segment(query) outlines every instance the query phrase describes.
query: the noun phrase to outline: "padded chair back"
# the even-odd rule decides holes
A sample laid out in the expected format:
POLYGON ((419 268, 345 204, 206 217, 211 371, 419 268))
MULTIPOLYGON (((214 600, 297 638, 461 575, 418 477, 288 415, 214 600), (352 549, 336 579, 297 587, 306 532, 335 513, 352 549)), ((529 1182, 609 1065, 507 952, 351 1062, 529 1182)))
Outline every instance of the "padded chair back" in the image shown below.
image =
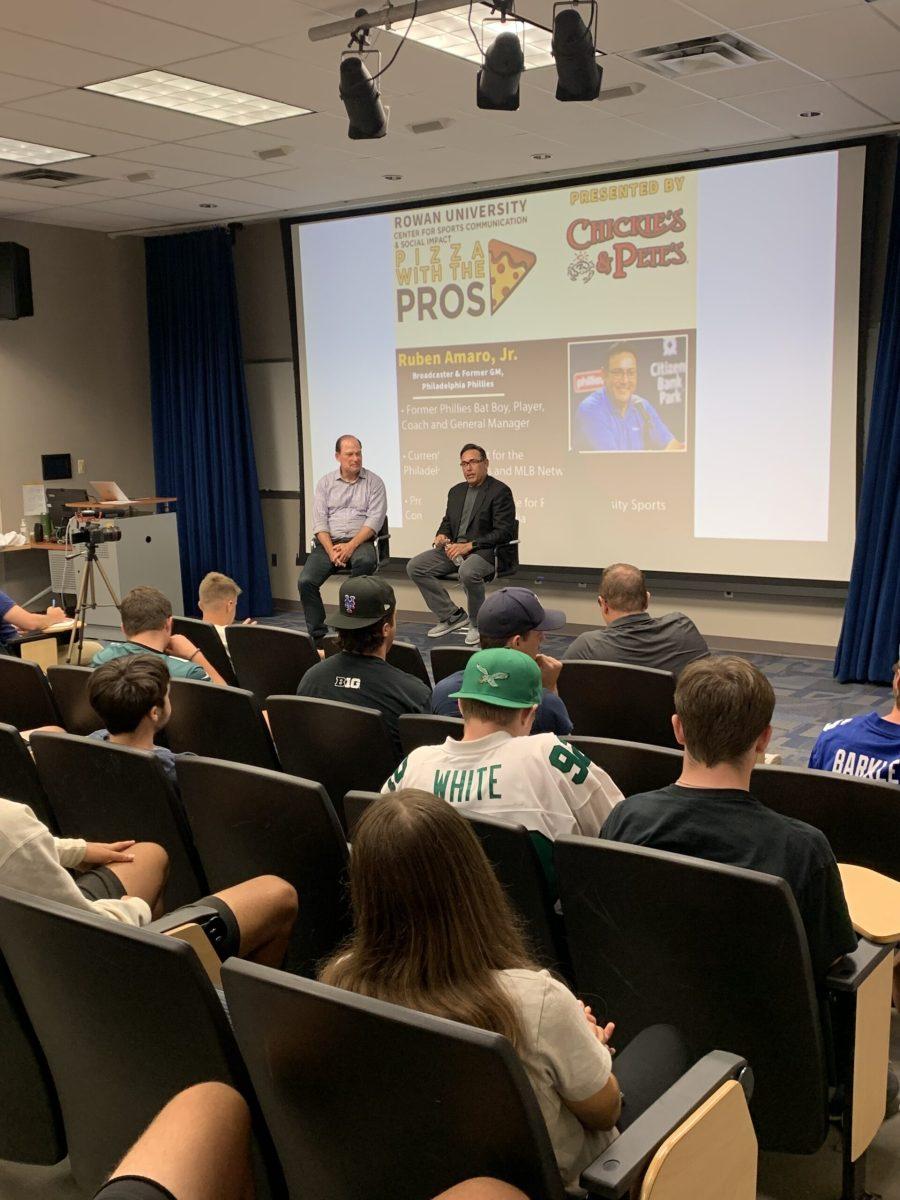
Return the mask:
POLYGON ((461 812, 471 823, 494 870, 510 901, 523 920, 534 953, 541 965, 569 975, 570 969, 562 923, 554 910, 554 902, 545 872, 531 835, 524 826, 482 815, 469 815, 462 807, 461 812))
POLYGON ((432 682, 422 655, 417 646, 411 643, 403 641, 395 641, 388 652, 387 657, 387 662, 419 679, 431 690, 432 682))
POLYGON ((181 616, 173 616, 173 632, 187 637, 199 650, 230 686, 238 686, 239 681, 228 653, 215 626, 211 623, 198 619, 181 616))
POLYGON ((786 816, 803 821, 821 830, 827 838, 838 861, 867 867, 900 881, 900 790, 896 783, 885 783, 826 772, 795 768, 760 766, 752 774, 750 787, 754 796, 769 807, 786 816))
POLYGON ((517 573, 519 566, 519 521, 515 519, 513 533, 511 541, 497 546, 495 559, 496 567, 494 579, 513 575, 517 573))
POLYGON ((351 790, 346 793, 343 799, 343 806, 347 840, 352 842, 357 824, 367 809, 380 798, 381 793, 358 790, 351 790))
POLYGON ((47 797, 39 778, 32 758, 18 731, 12 725, 0 724, 0 796, 16 802, 28 805, 39 819, 52 830, 56 831, 56 822, 47 797))
POLYGON ((566 740, 584 753, 596 764, 605 770, 626 797, 661 788, 675 782, 682 771, 683 757, 681 751, 633 742, 602 738, 574 736, 566 740))
POLYGON ((155 757, 149 753, 67 734, 34 734, 31 742, 38 773, 63 837, 81 837, 89 841, 110 842, 126 838, 159 843, 169 855, 169 875, 165 891, 166 909, 193 902, 208 891, 181 804, 155 757))
POLYGON ((307 670, 320 661, 312 640, 306 633, 268 626, 235 624, 228 627, 226 634, 233 664, 242 686, 252 692, 261 709, 265 709, 268 696, 295 693, 301 679, 307 670))
POLYGON ((440 646, 432 649, 430 653, 432 673, 436 684, 445 678, 459 671, 463 671, 469 658, 477 651, 477 647, 455 646, 440 646))
POLYGON ((769 875, 635 846, 565 835, 554 844, 560 895, 579 996, 592 1006, 599 1022, 615 1019, 617 1043, 623 1048, 640 1030, 657 1023, 675 1023, 698 1055, 721 1046, 751 1062, 756 1082, 751 1109, 761 1149, 810 1154, 819 1148, 827 1133, 827 1087, 823 1039, 806 938, 793 895, 784 880, 769 875))
POLYGON ((404 757, 420 746, 441 744, 449 737, 459 740, 463 736, 464 724, 461 718, 453 718, 428 714, 402 714, 398 722, 400 740, 404 757))
POLYGON ((88 685, 93 668, 74 665, 57 665, 47 668, 47 675, 60 716, 63 727, 69 733, 85 736, 103 727, 103 721, 93 708, 88 697, 88 685))
POLYGON ((51 1072, 5 960, 0 956, 0 1126, 0 1160, 47 1165, 59 1162, 66 1154, 64 1128, 51 1072))
POLYGON ((45 675, 38 664, 9 656, 0 656, 0 721, 13 726, 19 730, 27 730, 46 725, 57 725, 62 723, 45 675))
POLYGON ((572 660, 564 662, 558 683, 558 690, 573 722, 575 735, 617 739, 669 747, 678 748, 671 725, 674 703, 675 677, 671 673, 650 668, 613 663, 572 660))
POLYGON ((378 791, 398 764, 389 735, 378 710, 329 700, 294 696, 274 696, 269 698, 268 713, 273 735, 283 769, 291 774, 323 784, 344 828, 343 797, 350 790, 378 791))
POLYGON ((176 754, 188 751, 199 755, 271 769, 278 769, 278 761, 270 734, 253 694, 249 691, 237 688, 226 688, 210 683, 173 678, 170 689, 172 714, 165 731, 169 746, 176 754))
POLYGON ((90 1196, 163 1105, 182 1089, 204 1080, 220 1080, 248 1093, 247 1079, 221 1004, 194 952, 184 942, 0 887, 0 946, 50 1064, 62 1110, 72 1171, 81 1193, 90 1196))
POLYGON ((204 758, 186 757, 177 763, 180 790, 209 887, 215 892, 259 875, 274 874, 294 885, 301 900, 284 969, 312 975, 316 963, 331 953, 351 929, 346 891, 347 843, 333 808, 322 785, 276 772, 204 758))
POLYGON ((290 1194, 325 1200, 358 1200, 363 1196, 423 1200, 470 1176, 494 1176, 521 1188, 532 1200, 563 1200, 564 1193, 544 1122, 519 1058, 504 1037, 234 959, 223 965, 223 983, 235 1031, 281 1161, 290 1194))

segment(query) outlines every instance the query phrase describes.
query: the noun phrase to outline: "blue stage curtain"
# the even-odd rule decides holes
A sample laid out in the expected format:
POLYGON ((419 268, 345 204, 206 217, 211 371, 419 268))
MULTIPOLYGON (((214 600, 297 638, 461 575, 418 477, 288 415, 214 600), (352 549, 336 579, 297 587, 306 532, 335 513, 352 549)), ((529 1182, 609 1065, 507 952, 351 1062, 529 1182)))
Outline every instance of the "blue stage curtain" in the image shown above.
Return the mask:
POLYGON ((238 617, 270 615, 272 601, 243 362, 231 244, 226 230, 217 229, 145 239, 153 433, 157 495, 176 495, 185 614, 196 614, 198 583, 210 569, 225 572, 244 589, 238 605, 238 617))
POLYGON ((891 665, 897 660, 900 635, 900 165, 898 161, 894 190, 892 220, 869 432, 858 515, 856 544, 842 631, 835 663, 835 675, 842 681, 891 682, 891 665))

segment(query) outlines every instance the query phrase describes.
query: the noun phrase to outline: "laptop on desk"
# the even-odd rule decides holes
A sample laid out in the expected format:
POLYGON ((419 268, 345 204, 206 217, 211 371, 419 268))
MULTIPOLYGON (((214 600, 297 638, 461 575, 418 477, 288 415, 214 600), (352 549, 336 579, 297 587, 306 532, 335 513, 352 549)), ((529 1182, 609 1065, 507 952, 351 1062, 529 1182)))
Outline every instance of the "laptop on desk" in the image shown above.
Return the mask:
POLYGON ((90 487, 97 501, 106 503, 117 502, 129 502, 129 499, 115 481, 90 481, 90 487))

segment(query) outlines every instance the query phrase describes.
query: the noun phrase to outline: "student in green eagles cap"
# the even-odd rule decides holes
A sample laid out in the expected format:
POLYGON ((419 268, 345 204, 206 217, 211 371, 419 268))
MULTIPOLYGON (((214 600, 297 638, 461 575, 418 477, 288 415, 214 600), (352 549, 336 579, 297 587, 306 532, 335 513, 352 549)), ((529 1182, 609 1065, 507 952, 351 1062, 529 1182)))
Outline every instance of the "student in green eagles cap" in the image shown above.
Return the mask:
POLYGON ((459 691, 455 693, 464 722, 463 740, 448 739, 441 745, 419 747, 403 760, 382 788, 383 793, 409 787, 428 791, 476 815, 487 815, 514 822, 531 830, 545 866, 550 859, 548 842, 563 834, 598 835, 604 820, 623 796, 606 772, 579 751, 551 733, 528 736, 542 693, 541 671, 534 659, 514 649, 497 648, 476 652, 467 663, 459 691))

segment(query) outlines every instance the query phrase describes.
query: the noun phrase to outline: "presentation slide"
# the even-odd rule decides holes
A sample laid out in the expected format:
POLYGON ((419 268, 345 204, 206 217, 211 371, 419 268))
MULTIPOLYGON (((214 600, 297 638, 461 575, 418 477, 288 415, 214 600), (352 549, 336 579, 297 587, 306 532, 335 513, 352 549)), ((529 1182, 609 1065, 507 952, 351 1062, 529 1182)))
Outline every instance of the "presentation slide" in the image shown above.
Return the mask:
POLYGON ((393 556, 409 557, 430 546, 452 485, 461 481, 459 450, 468 441, 486 448, 492 473, 513 488, 520 525, 520 560, 533 565, 592 569, 622 559, 655 571, 834 580, 848 579, 854 534, 860 233, 866 149, 858 147, 350 216, 296 222, 292 226, 307 523, 316 479, 334 467, 334 441, 343 432, 361 438, 365 465, 386 480, 393 556))

